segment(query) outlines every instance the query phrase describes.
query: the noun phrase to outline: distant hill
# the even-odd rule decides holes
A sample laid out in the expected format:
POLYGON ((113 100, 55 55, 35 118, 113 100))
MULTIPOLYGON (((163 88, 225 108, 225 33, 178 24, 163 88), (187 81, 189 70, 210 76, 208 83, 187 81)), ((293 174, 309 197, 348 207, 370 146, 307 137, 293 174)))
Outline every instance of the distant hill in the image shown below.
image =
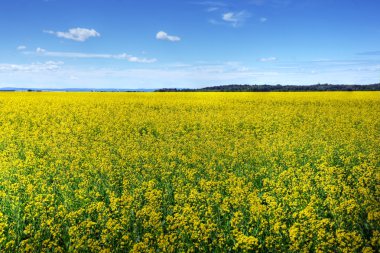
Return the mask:
POLYGON ((376 84, 364 85, 346 85, 342 84, 336 85, 330 84, 302 85, 250 85, 246 84, 242 85, 236 84, 216 86, 202 88, 196 89, 178 89, 174 88, 166 89, 160 89, 155 91, 160 92, 280 92, 303 91, 380 91, 380 83, 376 84))

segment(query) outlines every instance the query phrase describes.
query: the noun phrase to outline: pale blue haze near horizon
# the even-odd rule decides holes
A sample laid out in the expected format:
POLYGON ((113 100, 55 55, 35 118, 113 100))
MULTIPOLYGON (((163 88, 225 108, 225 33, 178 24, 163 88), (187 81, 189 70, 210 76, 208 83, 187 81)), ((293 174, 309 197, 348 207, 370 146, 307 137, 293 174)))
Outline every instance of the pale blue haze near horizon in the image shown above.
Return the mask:
POLYGON ((289 84, 304 85, 322 83, 347 84, 368 84, 380 82, 380 0, 222 0, 218 1, 188 0, 180 1, 166 0, 0 0, 0 87, 51 88, 185 88, 193 88, 217 85, 238 84, 289 84))

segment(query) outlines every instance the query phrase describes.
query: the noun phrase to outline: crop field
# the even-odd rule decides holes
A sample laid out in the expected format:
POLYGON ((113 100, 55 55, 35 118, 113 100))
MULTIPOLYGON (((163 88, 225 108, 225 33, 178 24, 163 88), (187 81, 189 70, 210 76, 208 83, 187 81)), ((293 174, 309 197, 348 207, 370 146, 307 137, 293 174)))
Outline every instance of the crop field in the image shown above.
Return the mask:
POLYGON ((379 252, 380 246, 380 92, 245 93, 0 93, 0 252, 307 252, 379 252))

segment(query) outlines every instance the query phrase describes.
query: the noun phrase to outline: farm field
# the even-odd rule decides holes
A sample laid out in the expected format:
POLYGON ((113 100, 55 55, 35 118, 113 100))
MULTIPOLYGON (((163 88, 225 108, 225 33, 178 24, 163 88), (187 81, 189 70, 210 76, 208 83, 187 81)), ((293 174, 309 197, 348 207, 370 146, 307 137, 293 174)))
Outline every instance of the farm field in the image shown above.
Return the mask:
POLYGON ((217 93, 0 93, 0 252, 257 252, 379 252, 380 245, 380 92, 217 93))

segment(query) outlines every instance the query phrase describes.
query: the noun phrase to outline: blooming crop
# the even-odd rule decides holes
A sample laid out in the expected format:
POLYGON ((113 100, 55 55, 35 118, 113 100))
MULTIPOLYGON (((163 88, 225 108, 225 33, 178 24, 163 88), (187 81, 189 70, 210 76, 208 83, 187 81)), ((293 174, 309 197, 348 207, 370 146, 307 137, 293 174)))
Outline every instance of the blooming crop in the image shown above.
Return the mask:
POLYGON ((21 93, 0 93, 0 252, 276 252, 379 252, 380 246, 380 92, 252 93, 21 93))

